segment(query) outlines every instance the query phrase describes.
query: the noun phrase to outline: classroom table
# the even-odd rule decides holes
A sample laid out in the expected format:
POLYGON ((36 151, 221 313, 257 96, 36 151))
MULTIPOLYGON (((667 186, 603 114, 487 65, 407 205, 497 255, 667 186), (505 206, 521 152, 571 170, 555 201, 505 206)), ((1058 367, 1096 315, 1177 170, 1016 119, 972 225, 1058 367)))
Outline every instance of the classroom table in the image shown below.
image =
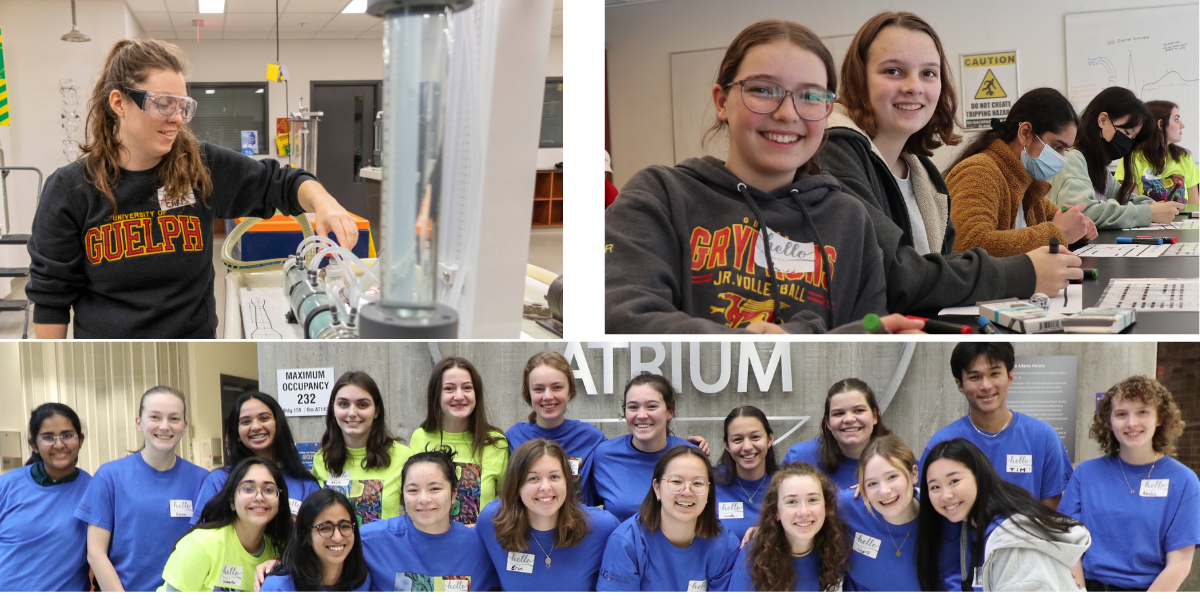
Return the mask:
MULTIPOLYGON (((1083 308, 1095 307, 1111 278, 1197 278, 1200 274, 1200 258, 1190 257, 1124 258, 1114 257, 1083 257, 1081 268, 1095 268, 1099 270, 1097 280, 1085 279, 1082 284, 1083 308)), ((1138 311, 1135 323, 1121 332, 1128 334, 1195 334, 1200 332, 1200 312, 1144 312, 1138 311)), ((1100 230, 1097 238, 1086 243, 1108 244, 1116 243, 1116 238, 1140 235, 1178 238, 1179 243, 1200 243, 1200 230, 1193 229, 1160 231, 1150 230, 1100 230)), ((921 314, 920 316, 932 318, 952 323, 970 325, 979 333, 975 317, 947 315, 921 314)), ((1180 221, 1189 216, 1187 212, 1199 210, 1195 204, 1188 204, 1175 220, 1180 221)), ((1002 333, 1015 333, 1008 329, 997 325, 1002 333)), ((1079 243, 1070 246, 1072 250, 1087 244, 1079 243)))

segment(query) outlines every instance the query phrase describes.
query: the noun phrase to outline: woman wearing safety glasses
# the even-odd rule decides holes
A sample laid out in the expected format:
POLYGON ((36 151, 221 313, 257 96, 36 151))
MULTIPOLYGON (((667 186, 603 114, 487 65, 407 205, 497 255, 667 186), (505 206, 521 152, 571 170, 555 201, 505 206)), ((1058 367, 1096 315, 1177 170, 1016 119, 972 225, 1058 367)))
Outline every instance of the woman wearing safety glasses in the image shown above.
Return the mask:
MULTIPOLYGON (((812 160, 823 142, 825 122, 836 96, 836 76, 830 52, 811 30, 790 21, 768 20, 748 26, 729 45, 711 91, 717 118, 705 138, 723 133, 729 139, 727 160, 711 157, 689 158, 675 167, 651 166, 633 176, 606 214, 606 325, 608 333, 719 333, 737 329, 758 333, 821 333, 844 325, 846 333, 861 331, 860 318, 869 313, 884 313, 885 301, 883 260, 867 210, 852 198, 812 160)), ((884 318, 891 331, 920 327, 919 323, 899 316, 884 318)))
POLYGON ((186 125, 196 113, 196 101, 187 97, 184 77, 185 59, 178 47, 156 40, 125 39, 112 46, 91 96, 86 137, 80 160, 57 170, 48 180, 36 213, 28 248, 31 259, 27 296, 35 303, 34 320, 37 338, 65 338, 73 308, 75 338, 214 338, 216 325, 211 222, 216 218, 250 216, 269 217, 277 210, 289 215, 315 211, 317 234, 333 232, 344 247, 354 247, 358 233, 352 217, 305 171, 280 166, 275 160, 257 161, 195 138, 186 125))
POLYGON ((961 153, 947 175, 946 182, 952 199, 951 216, 958 233, 954 248, 957 253, 979 246, 993 256, 1003 257, 1026 253, 1048 244, 1053 237, 1066 244, 1097 237, 1096 225, 1083 212, 1084 204, 1078 204, 1065 212, 1046 197, 1050 189, 1050 181, 1068 162, 1064 155, 1074 142, 1080 121, 1070 102, 1056 89, 1039 88, 1023 94, 1012 106, 1005 121, 992 120, 992 129, 979 134, 961 153))

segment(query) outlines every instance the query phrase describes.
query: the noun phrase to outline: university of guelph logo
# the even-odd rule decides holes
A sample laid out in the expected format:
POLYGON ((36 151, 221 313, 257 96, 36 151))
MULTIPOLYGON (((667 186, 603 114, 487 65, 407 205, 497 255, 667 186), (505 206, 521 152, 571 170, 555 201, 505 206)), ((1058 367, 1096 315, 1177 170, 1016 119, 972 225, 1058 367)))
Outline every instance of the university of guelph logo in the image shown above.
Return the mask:
MULTIPOLYGON (((712 313, 723 313, 729 328, 736 328, 757 321, 775 322, 774 300, 757 301, 751 300, 733 292, 723 292, 717 296, 730 304, 724 308, 714 306, 710 307, 712 313)), ((783 302, 781 308, 787 308, 787 304, 783 302)))

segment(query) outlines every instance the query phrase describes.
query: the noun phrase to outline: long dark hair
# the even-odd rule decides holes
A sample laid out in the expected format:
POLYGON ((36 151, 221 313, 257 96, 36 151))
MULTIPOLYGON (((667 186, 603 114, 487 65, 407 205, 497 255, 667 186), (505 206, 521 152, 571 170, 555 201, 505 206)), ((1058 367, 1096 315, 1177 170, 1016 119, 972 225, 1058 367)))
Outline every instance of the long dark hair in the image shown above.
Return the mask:
POLYGON ((501 430, 489 423, 486 409, 484 389, 481 376, 471 362, 462 357, 447 357, 435 364, 427 385, 427 417, 420 427, 428 433, 442 432, 444 417, 441 406, 441 394, 444 372, 454 368, 462 369, 470 375, 472 381, 475 399, 475 406, 468 420, 467 432, 472 435, 471 454, 481 457, 485 446, 503 447, 507 442, 501 430))
POLYGON ((375 413, 366 443, 366 455, 361 462, 361 467, 368 470, 388 468, 391 461, 390 450, 394 440, 386 425, 384 405, 378 385, 367 373, 360 371, 347 371, 340 376, 332 388, 325 418, 325 431, 321 440, 322 457, 327 469, 330 474, 343 472, 348 453, 344 437, 335 417, 335 407, 338 391, 349 384, 361 389, 370 395, 374 405, 375 413))
POLYGON ((716 486, 711 484, 713 480, 713 469, 706 456, 696 447, 689 445, 681 445, 670 448, 659 458, 653 471, 652 484, 643 501, 637 522, 651 532, 658 531, 661 526, 662 501, 657 495, 653 487, 654 482, 662 483, 666 468, 674 459, 683 455, 689 455, 700 459, 705 466, 707 479, 710 483, 707 493, 707 503, 703 511, 697 518, 695 535, 704 538, 717 538, 722 528, 717 513, 716 486))
MULTIPOLYGON (((936 512, 929 495, 927 473, 930 465, 938 459, 947 459, 960 463, 974 474, 977 486, 976 499, 966 518, 972 532, 977 533, 968 541, 971 555, 967 570, 981 566, 986 539, 983 533, 996 517, 1004 519, 1017 515, 1025 516, 1029 521, 1012 523, 1032 536, 1047 540, 1054 534, 1066 533, 1079 522, 1054 511, 1034 498, 1024 488, 1001 479, 988 458, 973 443, 961 438, 957 438, 934 445, 926 457, 921 471, 917 545, 917 574, 923 591, 942 590, 943 580, 939 567, 940 550, 944 544, 943 529, 946 519, 936 512)), ((964 589, 970 585, 970 580, 963 580, 964 589)))
POLYGON ((251 467, 258 465, 265 467, 273 478, 279 491, 276 515, 266 527, 264 535, 270 538, 278 550, 285 551, 291 541, 293 524, 289 507, 289 499, 287 485, 280 468, 273 462, 257 456, 252 456, 243 460, 233 467, 229 477, 219 492, 211 498, 203 508, 199 520, 180 539, 197 529, 218 529, 235 523, 238 517, 234 505, 237 488, 251 467))
POLYGON ((773 475, 760 511, 758 532, 746 554, 750 577, 757 591, 791 591, 795 589, 797 574, 792 564, 791 547, 778 515, 779 488, 784 481, 793 477, 811 477, 817 481, 821 489, 825 507, 824 523, 813 539, 813 548, 820 560, 818 590, 833 591, 840 579, 850 551, 838 513, 837 502, 837 487, 832 480, 808 463, 798 462, 783 465, 773 475))
MULTIPOLYGON (((1106 167, 1114 160, 1109 154, 1098 121, 1100 113, 1107 113, 1110 123, 1129 117, 1123 128, 1131 128, 1143 125, 1137 136, 1132 139, 1132 147, 1136 148, 1150 136, 1154 127, 1153 117, 1144 102, 1139 99, 1129 89, 1113 86, 1103 90, 1093 98, 1081 115, 1081 123, 1074 147, 1080 151, 1085 157, 1091 182, 1095 191, 1102 193, 1106 190, 1108 172, 1106 167)), ((1131 152, 1121 159, 1124 173, 1129 174, 1121 185, 1116 200, 1123 205, 1127 203, 1136 182, 1131 167, 1131 152)))
POLYGON ((571 547, 580 543, 591 531, 588 518, 575 493, 576 478, 572 473, 566 451, 556 441, 540 438, 536 438, 525 442, 515 450, 508 464, 499 498, 501 502, 493 520, 495 527, 495 538, 506 552, 526 551, 529 547, 527 537, 530 531, 527 509, 519 495, 534 462, 547 455, 558 461, 563 477, 566 493, 562 507, 558 510, 553 539, 554 547, 571 547))
POLYGON ((994 127, 975 136, 961 151, 951 166, 944 171, 942 175, 947 175, 952 169, 965 159, 984 151, 996 140, 1000 140, 1007 144, 1012 142, 1017 136, 1021 123, 1029 122, 1035 135, 1041 136, 1047 132, 1060 133, 1067 125, 1074 124, 1077 128, 1080 124, 1079 117, 1070 102, 1056 89, 1044 87, 1032 90, 1024 94, 1012 105, 1006 118, 998 130, 994 127))
MULTIPOLYGON (((750 405, 734 408, 724 420, 723 433, 723 441, 728 444, 729 428, 733 420, 739 417, 747 417, 756 419, 761 423, 767 436, 774 436, 773 430, 766 415, 758 408, 750 405)), ((726 448, 719 459, 715 484, 723 486, 731 484, 736 479, 736 462, 726 448)), ((769 443, 765 457, 766 475, 770 476, 779 468, 773 445, 769 443)))
POLYGON ((873 391, 867 383, 855 378, 847 378, 833 384, 828 390, 824 406, 824 414, 821 425, 821 443, 818 457, 828 475, 836 472, 839 464, 845 458, 827 423, 830 415, 832 397, 839 394, 857 392, 863 396, 877 422, 873 426, 870 440, 881 436, 889 435, 893 432, 885 425, 873 391))
POLYGON ((239 431, 240 411, 244 403, 252 399, 262 402, 272 413, 275 423, 275 431, 272 444, 275 463, 283 473, 301 481, 308 480, 316 481, 301 460, 283 409, 272 396, 260 391, 251 391, 242 394, 236 399, 226 416, 224 423, 225 445, 224 449, 225 465, 224 469, 228 472, 234 466, 246 459, 257 455, 241 441, 239 431))
POLYGON ((80 419, 74 410, 65 404, 57 403, 45 403, 32 410, 28 426, 28 443, 31 448, 31 455, 25 464, 26 466, 44 461, 37 449, 36 439, 42 423, 47 419, 53 416, 62 416, 68 419, 71 423, 79 437, 79 444, 82 445, 84 438, 80 419))
MULTIPOLYGON (((1170 125, 1170 117, 1173 110, 1177 110, 1178 106, 1173 102, 1161 100, 1156 100, 1145 103, 1152 116, 1152 122, 1145 127, 1152 130, 1148 138, 1139 148, 1147 161, 1157 173, 1162 173, 1165 169, 1165 162, 1168 154, 1172 161, 1178 161, 1189 154, 1188 150, 1168 141, 1165 129, 1170 125)), ((1125 177, 1134 177, 1135 184, 1140 174, 1130 173, 1125 177)))
POLYGON ((354 508, 348 499, 338 491, 330 489, 321 489, 308 496, 301 505, 296 516, 293 540, 282 553, 281 561, 271 573, 277 575, 291 575, 296 591, 352 591, 362 586, 368 575, 367 565, 363 554, 358 522, 354 508), (354 528, 354 542, 343 564, 340 579, 335 585, 327 587, 323 585, 323 567, 315 552, 312 541, 312 533, 316 519, 322 511, 336 503, 347 511, 354 528))

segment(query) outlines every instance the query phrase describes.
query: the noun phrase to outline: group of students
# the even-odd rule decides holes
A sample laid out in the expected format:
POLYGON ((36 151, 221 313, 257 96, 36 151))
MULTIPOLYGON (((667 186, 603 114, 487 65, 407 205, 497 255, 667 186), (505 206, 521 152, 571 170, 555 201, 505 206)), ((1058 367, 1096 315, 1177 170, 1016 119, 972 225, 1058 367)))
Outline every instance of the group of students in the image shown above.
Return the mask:
POLYGON ((714 468, 703 439, 671 436, 676 397, 670 381, 657 374, 638 374, 625 386, 622 408, 630 434, 608 440, 596 427, 564 416, 576 392, 570 366, 558 353, 538 353, 525 366, 521 393, 534 411, 504 435, 487 423, 481 377, 468 360, 448 357, 436 366, 428 388, 429 416, 406 447, 387 433, 380 392, 366 373, 346 372, 331 391, 326 431, 311 474, 302 465, 280 406, 268 395, 254 391, 240 398, 225 420, 227 466, 208 473, 174 454, 187 425, 186 404, 179 391, 157 386, 142 397, 136 422, 146 442, 138 452, 101 466, 93 477, 75 466, 84 437, 78 416, 65 404, 43 404, 30 415, 30 463, 0 478, 0 590, 87 590, 94 585, 103 590, 207 591, 212 590, 450 591, 957 590, 1176 590, 1187 576, 1200 534, 1200 479, 1171 456, 1184 425, 1170 392, 1151 378, 1131 377, 1110 388, 1099 403, 1089 432, 1105 455, 1072 468, 1062 443, 1050 425, 1007 409, 1006 396, 1015 361, 1011 344, 963 343, 951 353, 951 370, 971 412, 933 435, 921 459, 886 426, 871 388, 857 378, 838 381, 827 392, 820 437, 794 445, 779 464, 771 422, 756 406, 737 407, 724 420, 723 453, 714 468))
POLYGON ((795 22, 773 19, 749 25, 728 46, 711 91, 717 119, 705 135, 728 134, 728 159, 689 158, 674 167, 650 166, 631 177, 606 213, 606 329, 608 333, 720 333, 735 329, 757 333, 862 333, 862 317, 877 313, 892 333, 920 332, 923 322, 903 315, 1040 292, 1053 296, 1082 274, 1079 258, 1064 250, 1067 244, 1096 237, 1097 228, 1127 228, 1172 221, 1188 198, 1194 203, 1200 174, 1190 154, 1175 144, 1183 139, 1178 107, 1168 102, 1144 103, 1126 88, 1110 87, 1097 94, 1080 117, 1060 91, 1040 87, 1017 98, 1006 118, 972 139, 944 174, 929 160, 935 148, 961 143, 955 130, 958 106, 949 63, 937 33, 926 21, 909 12, 883 12, 869 19, 855 34, 837 77, 830 52, 812 31, 795 22), (1106 169, 1119 158, 1118 183, 1106 169), (1049 251, 1054 237, 1063 245, 1062 253, 1049 251))

